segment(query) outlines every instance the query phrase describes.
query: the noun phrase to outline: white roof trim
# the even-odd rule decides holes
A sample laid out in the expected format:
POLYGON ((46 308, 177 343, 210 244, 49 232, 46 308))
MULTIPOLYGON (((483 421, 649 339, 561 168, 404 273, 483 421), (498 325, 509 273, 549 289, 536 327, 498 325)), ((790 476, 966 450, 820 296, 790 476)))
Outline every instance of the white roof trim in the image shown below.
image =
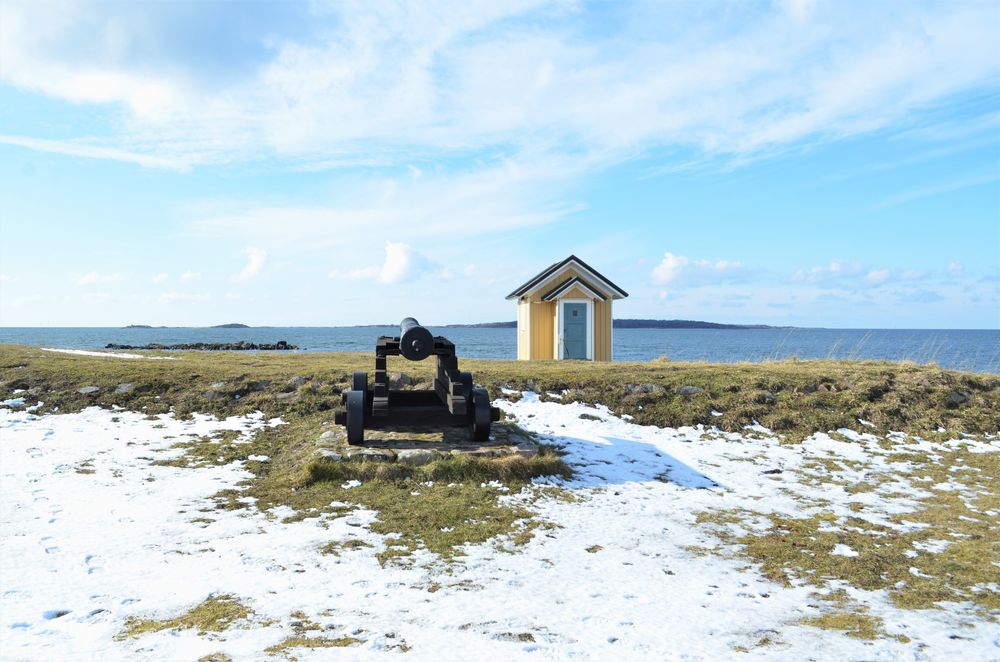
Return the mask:
POLYGON ((598 299, 604 301, 608 300, 610 296, 596 291, 592 288, 585 281, 575 276, 562 286, 560 286, 559 291, 553 296, 542 297, 544 301, 558 300, 566 297, 568 292, 572 291, 576 287, 598 299))

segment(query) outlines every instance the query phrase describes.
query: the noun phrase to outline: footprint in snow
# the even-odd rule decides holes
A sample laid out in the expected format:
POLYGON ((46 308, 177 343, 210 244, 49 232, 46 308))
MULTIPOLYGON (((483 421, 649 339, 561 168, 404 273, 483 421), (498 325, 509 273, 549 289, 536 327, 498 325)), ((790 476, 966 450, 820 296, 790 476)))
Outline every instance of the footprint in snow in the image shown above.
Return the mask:
POLYGON ((36 447, 32 447, 25 450, 31 458, 36 458, 41 457, 44 453, 42 450, 36 447))
POLYGON ((60 618, 70 613, 72 610, 64 609, 57 609, 53 610, 49 610, 45 611, 42 615, 45 620, 51 620, 60 618))

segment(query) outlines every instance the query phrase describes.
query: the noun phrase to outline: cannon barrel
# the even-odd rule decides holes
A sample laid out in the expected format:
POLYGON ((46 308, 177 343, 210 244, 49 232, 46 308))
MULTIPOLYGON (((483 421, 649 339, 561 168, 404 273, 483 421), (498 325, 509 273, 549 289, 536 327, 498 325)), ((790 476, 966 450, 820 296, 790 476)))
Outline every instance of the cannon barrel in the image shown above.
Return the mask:
POLYGON ((400 324, 400 338, 399 343, 400 353, 407 359, 413 361, 419 361, 429 357, 434 348, 434 339, 431 333, 415 319, 410 316, 402 320, 400 324))

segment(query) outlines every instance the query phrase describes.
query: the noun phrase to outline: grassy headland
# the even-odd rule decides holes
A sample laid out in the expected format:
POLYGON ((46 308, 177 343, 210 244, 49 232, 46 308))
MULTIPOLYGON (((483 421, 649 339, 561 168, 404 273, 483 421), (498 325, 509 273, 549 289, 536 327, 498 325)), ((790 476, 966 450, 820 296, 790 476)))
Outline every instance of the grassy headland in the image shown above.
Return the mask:
MULTIPOLYGON (((529 486, 532 476, 570 473, 552 450, 533 458, 449 458, 419 468, 366 462, 330 463, 316 453, 329 445, 333 414, 353 370, 371 370, 372 355, 356 353, 247 354, 182 352, 169 354, 177 360, 137 360, 71 355, 22 346, 0 345, 0 399, 23 396, 26 405, 43 402, 38 412, 74 412, 88 406, 119 407, 152 415, 170 412, 182 417, 195 412, 226 416, 261 411, 268 417, 280 416, 287 424, 262 430, 247 444, 224 437, 180 441, 185 455, 168 463, 191 468, 242 459, 253 476, 240 491, 218 494, 220 508, 247 508, 245 496, 255 497, 261 509, 287 504, 297 512, 294 518, 343 515, 351 509, 333 503, 362 505, 380 512, 374 531, 394 535, 392 544, 378 554, 383 561, 402 562, 415 550, 425 549, 447 559, 461 554, 461 545, 497 539, 503 546, 524 543, 540 523, 525 508, 505 503, 500 497, 529 486), (363 480, 363 485, 345 487, 348 480, 363 480)), ((883 434, 893 430, 937 438, 941 427, 950 433, 995 434, 1000 428, 1000 376, 947 371, 933 366, 885 362, 787 361, 756 364, 534 362, 462 360, 460 364, 496 397, 502 388, 561 394, 563 400, 607 405, 614 413, 632 415, 636 423, 663 426, 705 425, 736 432, 756 422, 782 435, 784 443, 796 443, 814 432, 859 427, 858 418, 869 423, 864 429, 883 434)), ((428 385, 434 366, 432 361, 417 363, 390 359, 390 371, 404 371, 419 389, 428 385)), ((556 491, 533 488, 533 498, 570 498, 556 491)), ((331 541, 331 549, 339 549, 351 541, 331 541)), ((751 554, 760 546, 747 539, 751 554)))
MULTIPOLYGON (((461 359, 460 366, 497 397, 501 387, 545 393, 567 391, 563 400, 607 405, 614 413, 632 415, 636 423, 662 426, 713 425, 732 432, 757 422, 794 442, 814 432, 858 427, 858 418, 873 424, 872 432, 898 431, 932 436, 940 427, 951 433, 988 434, 1000 430, 1000 376, 944 370, 932 365, 870 361, 783 361, 735 364, 651 362, 646 363, 528 362, 461 359)), ((261 410, 268 416, 300 417, 329 412, 338 405, 353 370, 372 370, 372 355, 363 353, 254 354, 177 352, 173 361, 122 360, 47 352, 33 347, 0 345, 0 396, 9 397, 13 389, 24 389, 28 398, 45 402, 40 411, 75 411, 87 406, 117 406, 153 414, 173 411, 180 416, 196 412, 226 416, 261 410), (98 388, 88 394, 78 390, 88 386, 98 388)), ((418 388, 430 384, 434 361, 416 363, 390 358, 389 370, 406 372, 418 388)))

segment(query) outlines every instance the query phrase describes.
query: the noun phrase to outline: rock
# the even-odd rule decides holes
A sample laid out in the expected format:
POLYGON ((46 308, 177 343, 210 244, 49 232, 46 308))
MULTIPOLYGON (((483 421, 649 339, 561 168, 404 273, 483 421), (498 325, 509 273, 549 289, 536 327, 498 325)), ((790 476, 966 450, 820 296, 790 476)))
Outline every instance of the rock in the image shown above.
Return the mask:
POLYGON ((482 457, 487 458, 498 457, 511 454, 515 451, 508 447, 487 447, 483 447, 464 449, 455 449, 450 452, 454 455, 462 455, 472 457, 482 457))
POLYGON ((287 392, 281 393, 275 395, 275 400, 279 402, 289 402, 297 400, 299 398, 299 394, 296 390, 291 392, 287 392))
POLYGON ((395 462, 396 456, 393 451, 388 449, 368 448, 351 448, 344 453, 345 457, 350 461, 395 462))
POLYGON ((757 393, 755 397, 755 401, 761 404, 773 404, 776 402, 776 398, 774 394, 766 390, 762 390, 757 393))
POLYGON ((322 433, 319 438, 319 441, 322 442, 332 441, 338 437, 337 432, 331 430, 322 433))
POLYGON ((213 400, 223 397, 223 395, 217 391, 213 390, 207 390, 203 395, 204 399, 213 400))
POLYGON ((134 383, 122 383, 117 385, 114 391, 115 394, 126 394, 131 393, 134 389, 134 383))
POLYGON ((641 394, 650 394, 661 393, 666 391, 665 387, 659 385, 648 383, 643 384, 625 384, 623 388, 628 395, 641 394))
POLYGON ((404 386, 412 384, 413 382, 412 378, 406 374, 401 372, 395 372, 390 374, 389 381, 390 388, 395 389, 399 389, 404 386))
POLYGON ((250 383, 251 390, 256 391, 262 391, 266 389, 271 384, 271 380, 261 380, 250 383))
POLYGON ((288 381, 288 386, 292 389, 297 389, 305 385, 309 381, 306 377, 300 376, 296 376, 288 381))
POLYGON ((253 343, 246 341, 231 343, 184 343, 165 345, 157 343, 152 343, 140 346, 114 343, 105 344, 105 349, 122 350, 172 350, 205 351, 250 351, 283 350, 297 350, 299 346, 291 345, 286 341, 282 340, 275 343, 253 343))
POLYGON ((952 407, 956 407, 966 403, 970 400, 970 395, 969 393, 953 390, 948 394, 946 402, 947 406, 952 407))
POLYGON ((704 392, 704 389, 699 387, 686 385, 685 386, 681 386, 676 389, 676 394, 684 396, 690 396, 699 394, 704 392))
POLYGON ((410 465, 423 465, 441 459, 442 455, 436 451, 431 449, 404 449, 396 452, 396 458, 398 463, 410 465))
POLYGON ((523 443, 519 443, 515 448, 514 453, 526 459, 536 456, 539 451, 538 445, 532 442, 525 442, 523 443))
POLYGON ((819 390, 819 386, 814 384, 809 384, 797 390, 801 393, 810 394, 817 392, 819 390))
POLYGON ((344 461, 345 459, 344 455, 335 451, 328 449, 317 449, 315 455, 319 458, 328 460, 333 461, 344 461))
POLYGON ((99 387, 93 386, 84 386, 77 390, 78 393, 86 395, 93 394, 99 391, 99 387))

